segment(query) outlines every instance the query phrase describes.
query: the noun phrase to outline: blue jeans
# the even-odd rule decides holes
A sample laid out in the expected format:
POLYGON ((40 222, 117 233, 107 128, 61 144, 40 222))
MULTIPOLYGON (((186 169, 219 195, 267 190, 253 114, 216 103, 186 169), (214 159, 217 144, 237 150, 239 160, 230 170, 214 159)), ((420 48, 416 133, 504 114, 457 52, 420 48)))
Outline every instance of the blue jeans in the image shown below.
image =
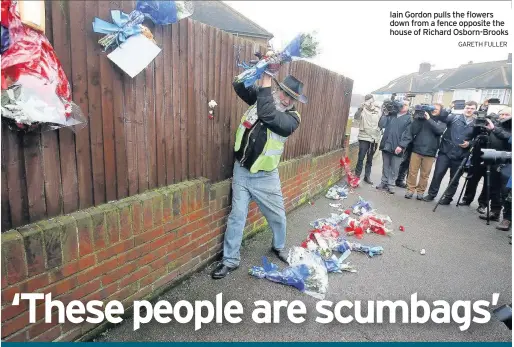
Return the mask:
POLYGON ((234 167, 232 185, 232 208, 228 220, 224 240, 224 245, 223 264, 231 267, 239 265, 240 259, 240 249, 250 201, 254 200, 267 221, 273 233, 273 239, 272 246, 274 249, 281 250, 285 247, 286 227, 286 217, 278 169, 268 172, 262 171, 252 174, 236 160, 234 167))

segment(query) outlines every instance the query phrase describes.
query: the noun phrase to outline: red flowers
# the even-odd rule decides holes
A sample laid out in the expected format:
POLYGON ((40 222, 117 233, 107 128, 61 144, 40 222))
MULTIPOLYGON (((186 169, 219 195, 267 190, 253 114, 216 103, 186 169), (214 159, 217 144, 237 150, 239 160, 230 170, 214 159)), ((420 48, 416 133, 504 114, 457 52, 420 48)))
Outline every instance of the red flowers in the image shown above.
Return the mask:
POLYGON ((350 159, 347 157, 343 158, 345 159, 340 159, 340 166, 343 167, 346 173, 348 184, 353 188, 355 188, 359 186, 360 182, 360 178, 354 175, 350 167, 350 159))

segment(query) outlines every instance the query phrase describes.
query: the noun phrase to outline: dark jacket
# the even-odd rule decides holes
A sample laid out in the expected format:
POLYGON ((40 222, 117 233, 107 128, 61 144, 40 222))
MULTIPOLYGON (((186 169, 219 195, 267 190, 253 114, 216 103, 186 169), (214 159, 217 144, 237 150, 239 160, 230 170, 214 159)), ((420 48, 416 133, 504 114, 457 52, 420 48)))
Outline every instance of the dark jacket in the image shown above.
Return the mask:
POLYGON ((407 113, 401 116, 397 116, 397 114, 387 115, 382 115, 379 121, 378 127, 385 130, 379 147, 380 150, 394 154, 398 156, 403 156, 403 151, 398 154, 395 154, 395 149, 400 146, 404 151, 409 144, 409 141, 403 136, 411 124, 411 113, 407 113))
POLYGON ((440 149, 440 153, 447 155, 452 160, 462 160, 468 152, 470 148, 462 148, 458 145, 466 141, 471 141, 474 136, 474 120, 469 124, 466 123, 465 116, 462 115, 451 114, 447 116, 441 116, 441 121, 446 123, 447 127, 441 139, 440 149))
POLYGON ((427 119, 414 119, 411 125, 405 134, 405 142, 412 142, 412 152, 416 153, 423 156, 435 157, 440 144, 440 138, 446 128, 446 124, 440 121, 438 116, 427 119))
POLYGON ((246 128, 239 151, 235 152, 235 157, 238 161, 242 162, 243 166, 249 170, 253 164, 262 152, 267 141, 267 129, 281 136, 286 137, 290 135, 298 128, 300 121, 299 117, 294 112, 296 111, 294 107, 286 112, 281 112, 276 109, 274 99, 272 95, 271 88, 262 88, 254 86, 247 88, 244 87, 244 83, 233 82, 233 86, 235 91, 240 98, 250 106, 257 103, 257 113, 258 119, 250 130, 246 128))
POLYGON ((504 122, 495 122, 495 128, 490 132, 488 137, 489 143, 489 148, 501 151, 511 151, 511 146, 508 141, 511 136, 512 129, 511 128, 512 124, 511 120, 504 122))

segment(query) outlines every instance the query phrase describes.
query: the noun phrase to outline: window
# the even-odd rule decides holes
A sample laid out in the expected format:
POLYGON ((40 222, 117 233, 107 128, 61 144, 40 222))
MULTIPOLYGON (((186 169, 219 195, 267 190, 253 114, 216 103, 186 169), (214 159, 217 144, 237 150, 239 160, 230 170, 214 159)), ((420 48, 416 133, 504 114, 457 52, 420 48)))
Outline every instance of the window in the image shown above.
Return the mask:
POLYGON ((439 91, 435 96, 435 102, 437 103, 441 103, 442 105, 443 99, 444 91, 439 91))
POLYGON ((504 103, 505 91, 505 89, 484 89, 486 90, 482 90, 481 99, 481 103, 483 103, 486 99, 497 98, 499 99, 501 103, 504 103))
POLYGON ((424 103, 430 103, 431 101, 431 94, 426 93, 425 95, 424 93, 424 103))

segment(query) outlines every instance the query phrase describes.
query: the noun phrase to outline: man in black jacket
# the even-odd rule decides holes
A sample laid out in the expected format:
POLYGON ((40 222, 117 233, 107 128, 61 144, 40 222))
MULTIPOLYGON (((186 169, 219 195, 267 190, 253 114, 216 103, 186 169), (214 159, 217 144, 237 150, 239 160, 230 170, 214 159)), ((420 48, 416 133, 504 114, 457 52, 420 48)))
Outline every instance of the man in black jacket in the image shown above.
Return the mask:
MULTIPOLYGON (((423 199, 425 201, 433 201, 437 195, 440 187, 441 182, 449 168, 450 172, 450 181, 454 177, 462 161, 466 156, 470 148, 470 142, 473 138, 474 130, 474 113, 478 107, 476 101, 469 101, 465 103, 464 113, 461 115, 451 114, 445 117, 441 117, 441 121, 447 124, 447 128, 442 138, 433 176, 428 193, 423 199)), ((459 178, 456 178, 453 184, 449 186, 447 191, 440 203, 442 205, 450 205, 459 183, 459 178)))
POLYGON ((404 150, 405 150, 409 142, 403 140, 403 135, 407 130, 411 123, 411 116, 409 112, 409 101, 402 101, 403 106, 398 113, 383 114, 380 119, 378 125, 384 132, 379 148, 382 152, 383 163, 381 183, 376 188, 380 190, 389 192, 390 194, 394 194, 394 189, 395 181, 398 175, 398 170, 402 160, 404 150))
MULTIPOLYGON (((511 116, 508 108, 500 112, 500 117, 498 121, 492 122, 488 119, 486 128, 488 133, 487 139, 487 143, 484 148, 494 149, 500 151, 511 151, 508 141, 511 135, 511 116)), ((478 200, 479 204, 477 211, 481 214, 485 214, 488 203, 486 196, 486 186, 485 182, 486 172, 486 166, 477 161, 477 165, 473 166, 473 170, 467 184, 463 200, 459 205, 470 205, 474 199, 479 181, 484 177, 484 184, 478 200)), ((492 165, 490 173, 490 187, 489 196, 491 213, 489 219, 495 221, 499 220, 500 214, 502 207, 502 200, 501 196, 502 192, 501 177, 501 165, 492 165)))
POLYGON ((434 104, 435 109, 431 114, 425 113, 425 118, 421 119, 418 118, 414 119, 406 135, 408 141, 412 143, 412 152, 410 160, 409 174, 407 180, 407 190, 405 198, 410 199, 417 193, 417 200, 422 200, 426 189, 429 177, 439 145, 441 135, 443 134, 446 127, 445 123, 440 121, 441 112, 446 113, 446 112, 441 104, 434 104), (421 175, 418 183, 418 173, 421 175))
POLYGON ((240 257, 240 249, 250 201, 254 200, 265 217, 273 233, 272 250, 280 260, 287 262, 287 253, 285 249, 286 227, 286 217, 278 170, 278 166, 286 139, 297 129, 300 123, 300 115, 296 110, 294 104, 296 100, 306 104, 307 99, 302 93, 303 83, 292 76, 287 76, 282 83, 278 83, 280 91, 272 94, 272 77, 266 73, 262 79, 262 84, 260 88, 253 86, 246 88, 243 83, 234 82, 233 86, 238 96, 250 106, 243 116, 236 133, 235 148, 235 161, 232 183, 232 207, 227 223, 224 239, 223 260, 214 270, 211 275, 213 279, 220 279, 239 267, 240 257))

